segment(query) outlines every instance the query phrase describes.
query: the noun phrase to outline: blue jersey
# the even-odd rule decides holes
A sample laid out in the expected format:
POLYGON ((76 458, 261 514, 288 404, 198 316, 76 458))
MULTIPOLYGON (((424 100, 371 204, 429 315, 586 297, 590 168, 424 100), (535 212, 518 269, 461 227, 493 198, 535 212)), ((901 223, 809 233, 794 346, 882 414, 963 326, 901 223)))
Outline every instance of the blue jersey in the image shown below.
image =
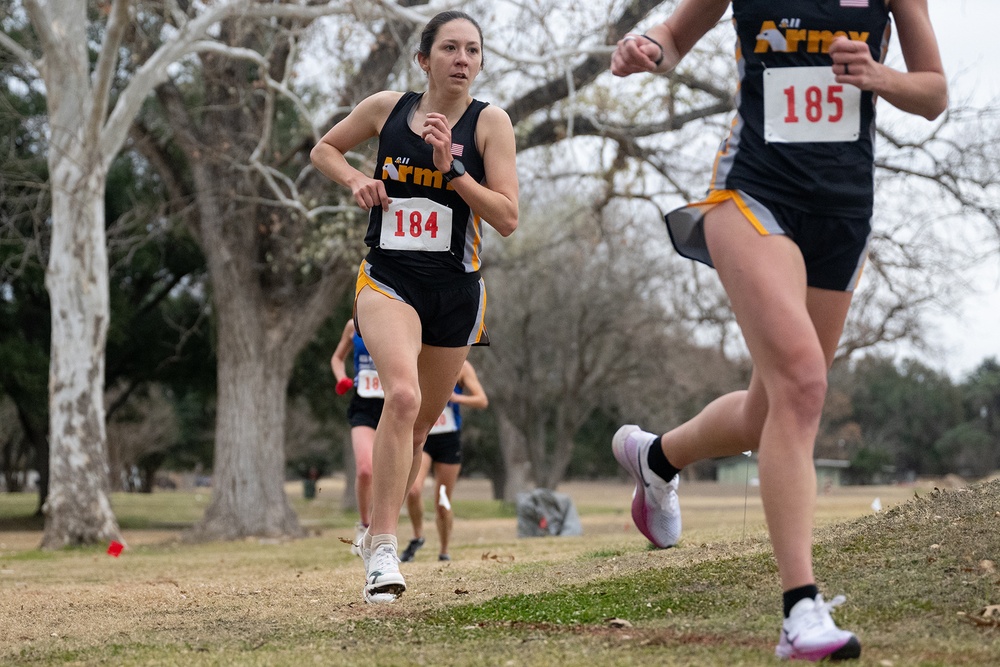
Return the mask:
POLYGON ((381 387, 375 365, 360 335, 355 331, 353 338, 355 384, 357 395, 363 398, 384 398, 384 392, 381 387))
POLYGON ((711 190, 742 190, 754 197, 785 204, 804 211, 821 210, 825 213, 856 217, 871 217, 873 205, 874 175, 875 103, 873 93, 835 82, 828 48, 837 35, 866 43, 875 62, 883 62, 891 31, 885 0, 733 0, 733 21, 737 35, 736 57, 740 82, 736 98, 737 112, 728 135, 718 152, 712 180, 711 190))
POLYGON ((356 331, 353 335, 353 352, 355 375, 356 380, 361 370, 368 370, 375 371, 375 366, 368 352, 362 337, 356 331))
MULTIPOLYGON (((450 409, 453 411, 456 427, 458 429, 462 428, 461 427, 462 420, 458 403, 450 402, 446 405, 446 409, 450 409)), ((462 394, 462 390, 460 386, 456 385, 453 393, 462 394)))

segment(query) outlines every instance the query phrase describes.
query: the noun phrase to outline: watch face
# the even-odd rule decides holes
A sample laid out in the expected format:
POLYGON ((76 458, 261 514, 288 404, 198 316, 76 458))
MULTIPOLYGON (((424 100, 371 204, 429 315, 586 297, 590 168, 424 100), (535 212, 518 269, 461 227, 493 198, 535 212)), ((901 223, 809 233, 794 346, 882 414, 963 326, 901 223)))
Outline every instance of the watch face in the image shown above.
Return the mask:
POLYGON ((448 182, 465 174, 466 172, 464 165, 459 159, 453 159, 451 168, 448 172, 444 174, 445 181, 448 182))

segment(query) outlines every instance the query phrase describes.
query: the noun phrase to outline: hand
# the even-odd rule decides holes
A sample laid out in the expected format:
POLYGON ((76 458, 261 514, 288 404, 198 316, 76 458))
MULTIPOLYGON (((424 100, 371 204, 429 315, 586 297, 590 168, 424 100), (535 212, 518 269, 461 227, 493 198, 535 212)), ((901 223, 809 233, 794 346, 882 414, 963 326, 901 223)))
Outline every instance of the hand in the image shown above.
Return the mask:
POLYGON ((837 83, 849 84, 864 90, 872 90, 877 72, 877 63, 873 60, 867 43, 839 36, 831 42, 829 53, 834 62, 832 67, 837 83))
POLYGON ((612 56, 611 71, 615 76, 623 77, 634 73, 655 71, 657 67, 656 61, 665 55, 657 44, 640 35, 628 34, 617 43, 617 47, 612 56))
POLYGON ((353 379, 346 377, 339 380, 336 385, 335 389, 336 395, 342 395, 346 394, 349 390, 353 388, 354 384, 353 379))
POLYGON ((421 134, 423 140, 433 147, 433 160, 436 168, 444 173, 450 170, 453 157, 451 153, 452 144, 451 137, 451 131, 445 115, 433 112, 428 112, 421 134))
POLYGON ((380 180, 365 177, 353 183, 351 187, 354 198, 357 204, 366 211, 380 205, 384 210, 388 208, 391 202, 387 195, 384 183, 380 180))

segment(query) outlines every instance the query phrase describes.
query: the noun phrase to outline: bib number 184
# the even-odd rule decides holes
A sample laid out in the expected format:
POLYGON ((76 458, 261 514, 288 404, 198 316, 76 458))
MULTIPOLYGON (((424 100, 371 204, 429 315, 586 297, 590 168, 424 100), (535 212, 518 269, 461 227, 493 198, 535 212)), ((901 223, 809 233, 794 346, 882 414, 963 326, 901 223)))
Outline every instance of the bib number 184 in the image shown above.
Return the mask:
POLYGON ((421 211, 417 210, 411 211, 408 216, 409 220, 404 223, 405 213, 401 210, 397 210, 395 214, 396 220, 396 226, 395 237, 404 237, 408 234, 413 237, 419 237, 425 232, 429 234, 432 239, 436 238, 438 233, 437 212, 433 211, 428 215, 426 221, 423 220, 424 216, 421 211))
POLYGON ((432 251, 446 251, 450 249, 452 226, 452 211, 448 207, 426 198, 403 198, 392 200, 391 205, 382 213, 382 226, 380 238, 380 247, 397 250, 432 251))

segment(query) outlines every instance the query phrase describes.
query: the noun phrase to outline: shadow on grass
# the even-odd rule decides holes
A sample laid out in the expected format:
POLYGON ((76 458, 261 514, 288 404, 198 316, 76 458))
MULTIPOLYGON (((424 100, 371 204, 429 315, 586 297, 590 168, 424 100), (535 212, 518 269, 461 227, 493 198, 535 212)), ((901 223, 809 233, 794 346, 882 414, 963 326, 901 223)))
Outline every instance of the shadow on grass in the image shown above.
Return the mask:
POLYGON ((30 514, 7 516, 0 516, 0 532, 12 532, 41 531, 44 527, 44 516, 39 513, 32 513, 30 514))
MULTIPOLYGON (((183 531, 191 528, 195 522, 177 521, 160 521, 141 516, 123 516, 118 518, 120 529, 125 530, 183 531)), ((0 533, 7 532, 40 532, 44 530, 44 515, 35 513, 22 515, 0 516, 0 533)))

